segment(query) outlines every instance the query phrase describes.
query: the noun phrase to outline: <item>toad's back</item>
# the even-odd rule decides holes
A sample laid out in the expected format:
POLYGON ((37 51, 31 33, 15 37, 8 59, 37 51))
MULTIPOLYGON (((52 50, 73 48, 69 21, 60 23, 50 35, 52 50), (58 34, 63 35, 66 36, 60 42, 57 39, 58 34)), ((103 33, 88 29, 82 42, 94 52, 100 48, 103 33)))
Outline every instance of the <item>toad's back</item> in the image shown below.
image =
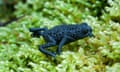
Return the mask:
POLYGON ((57 41, 60 41, 65 35, 68 36, 72 37, 75 36, 76 31, 79 31, 81 29, 81 25, 59 25, 61 26, 57 26, 49 30, 44 32, 44 34, 46 34, 52 37, 57 41))

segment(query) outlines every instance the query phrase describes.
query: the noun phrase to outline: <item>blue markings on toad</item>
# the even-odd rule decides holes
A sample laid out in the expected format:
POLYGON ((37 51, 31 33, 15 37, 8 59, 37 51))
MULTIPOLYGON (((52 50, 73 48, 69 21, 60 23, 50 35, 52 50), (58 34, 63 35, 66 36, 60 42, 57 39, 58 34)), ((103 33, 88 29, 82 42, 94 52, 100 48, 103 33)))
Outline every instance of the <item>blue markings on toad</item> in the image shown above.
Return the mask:
POLYGON ((86 23, 81 23, 83 24, 69 25, 59 25, 52 28, 48 30, 47 28, 30 28, 30 32, 32 32, 31 36, 34 37, 38 37, 43 36, 44 40, 45 38, 46 43, 42 45, 39 45, 39 50, 46 55, 48 55, 54 57, 57 55, 55 54, 61 54, 61 52, 62 46, 71 42, 73 42, 77 40, 82 39, 86 37, 92 37, 94 36, 92 32, 92 28, 86 23), (51 52, 47 50, 46 49, 46 48, 54 46, 55 46, 58 45, 58 47, 55 53, 51 52))

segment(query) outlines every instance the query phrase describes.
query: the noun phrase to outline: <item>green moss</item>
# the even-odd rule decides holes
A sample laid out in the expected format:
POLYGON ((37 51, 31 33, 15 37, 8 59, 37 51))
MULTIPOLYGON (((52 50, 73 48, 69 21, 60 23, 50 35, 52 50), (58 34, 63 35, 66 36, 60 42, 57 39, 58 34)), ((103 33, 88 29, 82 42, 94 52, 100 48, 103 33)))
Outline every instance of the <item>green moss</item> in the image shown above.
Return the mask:
POLYGON ((118 0, 113 0, 115 1, 110 0, 110 1, 107 2, 109 3, 111 7, 106 7, 106 9, 109 13, 109 14, 111 17, 111 19, 117 22, 120 22, 119 18, 120 20, 120 1, 118 0))
MULTIPOLYGON (((118 0, 112 1, 112 5, 109 7, 105 5, 103 1, 96 0, 92 0, 88 2, 87 0, 84 1, 74 0, 61 1, 57 0, 53 1, 53 0, 49 1, 41 0, 42 1, 36 0, 28 0, 24 3, 20 2, 15 6, 16 10, 15 15, 18 16, 25 14, 24 15, 26 16, 18 21, 12 23, 5 27, 1 27, 0 30, 0 72, 113 72, 118 72, 120 68, 120 36, 120 23, 113 20, 113 16, 119 19, 119 14, 116 16, 115 12, 119 12, 120 7, 117 11, 113 10, 116 5, 116 1, 118 0), (29 27, 46 27, 51 28, 57 25, 59 25, 63 23, 66 24, 80 23, 82 22, 86 22, 93 28, 93 32, 95 36, 95 38, 85 38, 85 39, 74 42, 67 45, 63 46, 63 50, 61 55, 57 55, 56 61, 55 61, 50 57, 48 57, 43 54, 39 51, 37 46, 44 43, 44 39, 42 37, 40 38, 34 38, 30 37, 29 27), (104 9, 110 13, 104 12, 102 12, 104 10, 100 7, 108 7, 104 9), (100 10, 102 13, 101 16, 97 15, 100 10)), ((51 47, 54 51, 56 47, 51 47)))

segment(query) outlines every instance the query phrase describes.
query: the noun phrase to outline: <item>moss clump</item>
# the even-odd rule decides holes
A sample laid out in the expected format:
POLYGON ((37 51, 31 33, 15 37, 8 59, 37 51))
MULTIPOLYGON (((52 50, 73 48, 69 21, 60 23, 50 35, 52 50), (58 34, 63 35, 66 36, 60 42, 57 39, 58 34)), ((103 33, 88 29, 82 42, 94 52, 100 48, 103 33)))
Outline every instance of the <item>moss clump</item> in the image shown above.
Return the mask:
MULTIPOLYGON (((120 10, 118 1, 120 0, 116 0, 112 1, 112 6, 110 1, 105 1, 93 0, 89 1, 85 0, 86 1, 72 0, 63 1, 55 0, 48 1, 42 0, 27 0, 24 3, 20 1, 15 7, 16 8, 16 12, 14 13, 16 16, 25 15, 25 17, 5 27, 1 27, 0 30, 0 72, 111 72, 109 71, 119 72, 120 66, 120 29, 120 22, 118 21, 113 20, 114 17, 118 20, 120 16, 119 12, 120 10), (37 45, 41 44, 45 43, 44 42, 43 38, 31 38, 30 36, 30 32, 27 30, 31 27, 46 27, 51 28, 55 26, 63 23, 66 24, 81 23, 82 22, 87 22, 93 29, 93 33, 95 34, 95 38, 86 38, 82 40, 77 41, 64 46, 63 45, 63 50, 61 55, 56 58, 58 60, 54 61, 51 57, 46 56, 40 52, 39 51, 37 45), (116 3, 117 1, 118 5, 117 7, 116 3), (117 11, 113 9, 117 8, 117 11), (98 13, 101 12, 101 14, 98 13), (104 4, 106 3, 107 5, 104 4)), ((55 46, 50 48, 54 50, 55 46)))
POLYGON ((110 15, 112 20, 116 22, 119 22, 120 24, 120 1, 118 0, 113 0, 115 1, 109 0, 108 3, 109 3, 111 7, 106 7, 106 11, 109 12, 109 16, 110 15))

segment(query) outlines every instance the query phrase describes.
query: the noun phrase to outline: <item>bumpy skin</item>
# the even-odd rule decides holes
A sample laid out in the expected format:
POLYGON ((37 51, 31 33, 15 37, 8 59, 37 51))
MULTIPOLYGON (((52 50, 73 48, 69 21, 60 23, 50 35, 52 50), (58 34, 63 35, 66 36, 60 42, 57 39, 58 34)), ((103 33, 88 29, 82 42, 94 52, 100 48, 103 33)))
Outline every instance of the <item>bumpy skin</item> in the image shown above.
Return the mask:
POLYGON ((56 26, 49 30, 46 28, 30 28, 30 32, 32 32, 32 35, 30 36, 34 37, 38 37, 43 36, 43 37, 47 43, 39 46, 39 50, 43 53, 50 56, 54 57, 57 55, 55 54, 60 54, 61 52, 62 46, 71 42, 73 42, 79 39, 82 39, 86 37, 91 37, 93 36, 91 27, 87 25, 89 24, 85 23, 81 23, 83 24, 69 25, 62 25, 56 26), (53 53, 46 50, 45 49, 52 46, 56 46, 54 45, 58 45, 58 47, 56 51, 56 53, 53 53))

